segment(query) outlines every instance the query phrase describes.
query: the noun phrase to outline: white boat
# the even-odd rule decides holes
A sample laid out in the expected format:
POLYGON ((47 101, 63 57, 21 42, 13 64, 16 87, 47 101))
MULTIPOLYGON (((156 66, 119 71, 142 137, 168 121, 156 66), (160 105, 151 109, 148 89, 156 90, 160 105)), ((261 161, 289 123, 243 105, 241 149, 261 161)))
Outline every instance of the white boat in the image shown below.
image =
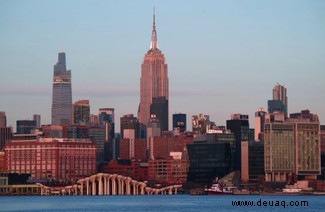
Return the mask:
POLYGON ((216 178, 211 186, 211 187, 205 189, 205 192, 210 195, 225 194, 233 194, 233 191, 232 191, 227 187, 224 185, 218 183, 218 178, 216 178))

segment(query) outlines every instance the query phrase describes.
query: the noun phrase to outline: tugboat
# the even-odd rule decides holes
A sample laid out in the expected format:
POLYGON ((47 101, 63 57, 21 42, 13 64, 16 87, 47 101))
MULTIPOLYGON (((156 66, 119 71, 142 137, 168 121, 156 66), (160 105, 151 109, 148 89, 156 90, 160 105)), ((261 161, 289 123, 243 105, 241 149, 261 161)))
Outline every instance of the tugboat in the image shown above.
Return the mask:
POLYGON ((204 191, 209 195, 227 194, 233 194, 233 191, 229 190, 229 188, 225 185, 219 184, 218 182, 218 178, 216 178, 213 182, 213 183, 210 187, 205 189, 204 191))

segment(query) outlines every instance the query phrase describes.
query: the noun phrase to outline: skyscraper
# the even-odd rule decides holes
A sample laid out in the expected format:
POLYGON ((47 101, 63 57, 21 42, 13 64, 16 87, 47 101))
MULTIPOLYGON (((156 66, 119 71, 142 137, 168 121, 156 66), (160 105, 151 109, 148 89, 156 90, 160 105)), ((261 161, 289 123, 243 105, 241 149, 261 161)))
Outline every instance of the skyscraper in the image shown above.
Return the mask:
POLYGON ((72 100, 71 77, 71 70, 66 70, 66 58, 64 52, 60 52, 58 55, 58 62, 54 66, 53 86, 52 105, 52 125, 70 125, 72 117, 72 100))
POLYGON ((268 100, 268 112, 271 113, 276 112, 276 111, 284 113, 285 117, 288 117, 288 103, 287 92, 286 88, 278 83, 274 86, 273 91, 273 100, 268 100))
POLYGON ((167 64, 165 64, 165 59, 163 53, 158 48, 157 35, 156 31, 155 18, 155 13, 153 16, 153 25, 151 41, 150 48, 145 55, 141 68, 140 89, 140 102, 138 112, 138 118, 140 123, 145 124, 149 123, 150 115, 150 106, 152 102, 153 97, 165 97, 168 102, 169 96, 169 92, 168 69, 167 64))

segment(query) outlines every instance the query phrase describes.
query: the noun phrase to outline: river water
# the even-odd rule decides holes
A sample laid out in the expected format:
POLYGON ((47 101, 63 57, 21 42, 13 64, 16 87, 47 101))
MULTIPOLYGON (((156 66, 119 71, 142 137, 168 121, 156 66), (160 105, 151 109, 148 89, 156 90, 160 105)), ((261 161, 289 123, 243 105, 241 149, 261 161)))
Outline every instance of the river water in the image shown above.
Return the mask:
POLYGON ((324 211, 325 207, 325 196, 280 196, 248 195, 224 195, 214 196, 176 195, 147 195, 143 196, 0 196, 0 211, 88 211, 132 211, 136 212, 151 211, 171 211, 175 212, 184 211, 188 212, 195 211, 262 211, 303 211, 324 211), (251 201, 244 204, 251 204, 248 206, 236 206, 239 200, 241 205, 246 201, 251 201))

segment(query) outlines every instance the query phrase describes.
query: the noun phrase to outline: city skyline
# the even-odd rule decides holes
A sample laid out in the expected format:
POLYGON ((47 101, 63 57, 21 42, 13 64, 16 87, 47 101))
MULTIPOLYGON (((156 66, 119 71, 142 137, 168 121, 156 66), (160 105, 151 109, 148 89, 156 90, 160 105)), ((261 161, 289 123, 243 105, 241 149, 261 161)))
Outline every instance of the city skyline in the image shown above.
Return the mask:
MULTIPOLYGON (((217 1, 189 2, 185 7, 183 2, 155 2, 160 44, 163 48, 169 68, 170 89, 169 102, 169 120, 174 113, 187 113, 188 131, 191 127, 190 116, 201 113, 210 115, 210 119, 223 126, 233 113, 249 114, 251 126, 253 126, 254 114, 260 106, 267 109, 267 100, 272 99, 272 88, 278 82, 286 87, 289 104, 288 113, 295 113, 307 108, 318 115, 323 125, 325 100, 319 93, 325 90, 324 80, 325 32, 325 16, 322 12, 325 7, 325 3, 318 1, 288 1, 284 2, 234 1, 225 2, 217 1)), ((19 1, 2 1, 0 9, 0 27, 4 29, 0 45, 0 60, 2 64, 2 76, 0 80, 0 111, 6 112, 7 124, 15 127, 15 120, 32 118, 33 114, 42 114, 42 124, 51 124, 52 65, 62 45, 68 57, 68 67, 72 69, 72 103, 85 98, 89 100, 91 113, 98 114, 99 108, 107 107, 115 108, 118 123, 121 116, 131 113, 137 115, 140 92, 139 83, 143 52, 147 51, 152 29, 152 11, 153 3, 144 1, 123 3, 100 1, 91 2, 85 1, 74 1, 64 2, 65 7, 61 8, 57 2, 19 1)))

